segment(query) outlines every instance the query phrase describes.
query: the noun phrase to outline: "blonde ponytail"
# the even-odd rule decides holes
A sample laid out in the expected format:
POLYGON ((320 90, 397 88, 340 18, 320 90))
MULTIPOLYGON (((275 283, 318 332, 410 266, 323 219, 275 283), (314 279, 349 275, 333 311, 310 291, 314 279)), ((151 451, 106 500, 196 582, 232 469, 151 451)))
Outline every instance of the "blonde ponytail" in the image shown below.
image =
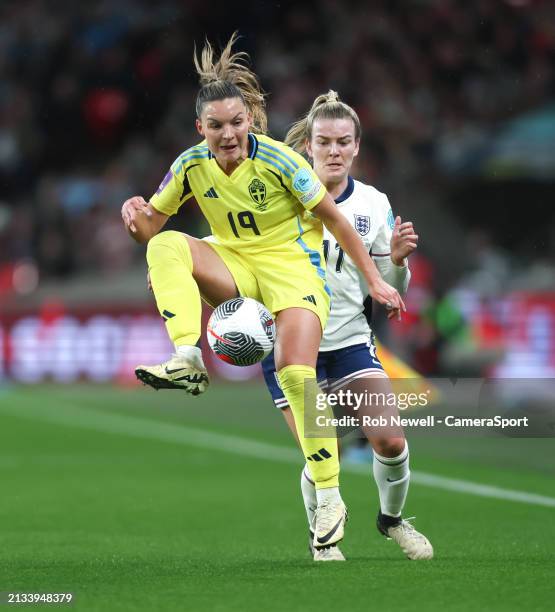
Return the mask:
POLYGON ((359 139, 361 135, 361 129, 360 120, 353 108, 341 101, 337 92, 333 90, 329 90, 326 94, 322 94, 316 97, 309 112, 301 119, 293 124, 288 131, 285 139, 285 143, 302 154, 306 149, 306 142, 311 140, 314 121, 317 119, 339 119, 348 118, 352 119, 355 129, 355 138, 359 139))

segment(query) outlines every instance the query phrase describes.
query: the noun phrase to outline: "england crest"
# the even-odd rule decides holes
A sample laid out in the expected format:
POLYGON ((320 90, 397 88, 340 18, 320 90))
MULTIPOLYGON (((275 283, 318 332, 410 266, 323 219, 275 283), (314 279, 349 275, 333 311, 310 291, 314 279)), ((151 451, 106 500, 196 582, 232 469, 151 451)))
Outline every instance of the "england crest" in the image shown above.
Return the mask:
POLYGON ((358 215, 355 214, 355 228, 360 235, 363 236, 367 235, 370 230, 370 216, 358 215))

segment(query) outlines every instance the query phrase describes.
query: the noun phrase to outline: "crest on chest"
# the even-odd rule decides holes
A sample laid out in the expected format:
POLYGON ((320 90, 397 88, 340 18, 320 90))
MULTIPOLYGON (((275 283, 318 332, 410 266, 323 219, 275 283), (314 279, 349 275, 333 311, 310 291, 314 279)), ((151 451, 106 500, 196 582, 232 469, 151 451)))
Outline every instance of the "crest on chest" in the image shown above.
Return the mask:
POLYGON ((370 217, 368 216, 355 214, 354 216, 355 224, 355 228, 360 235, 364 236, 368 234, 370 230, 370 217))
POLYGON ((254 178, 250 183, 248 187, 249 194, 254 203, 257 210, 263 211, 267 208, 268 204, 266 200, 267 193, 266 186, 260 179, 254 178))

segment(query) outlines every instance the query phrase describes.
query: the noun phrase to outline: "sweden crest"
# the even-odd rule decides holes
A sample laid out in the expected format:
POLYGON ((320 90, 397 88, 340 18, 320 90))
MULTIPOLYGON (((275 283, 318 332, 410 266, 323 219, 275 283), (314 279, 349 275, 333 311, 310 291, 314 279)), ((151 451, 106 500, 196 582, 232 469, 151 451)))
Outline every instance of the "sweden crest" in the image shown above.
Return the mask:
POLYGON ((255 202, 255 206, 257 210, 265 210, 267 206, 267 203, 265 203, 266 197, 266 187, 264 183, 258 178, 254 178, 250 183, 248 187, 250 198, 255 202))
POLYGON ((355 214, 355 228, 360 235, 363 236, 367 235, 370 229, 370 216, 358 215, 355 214))

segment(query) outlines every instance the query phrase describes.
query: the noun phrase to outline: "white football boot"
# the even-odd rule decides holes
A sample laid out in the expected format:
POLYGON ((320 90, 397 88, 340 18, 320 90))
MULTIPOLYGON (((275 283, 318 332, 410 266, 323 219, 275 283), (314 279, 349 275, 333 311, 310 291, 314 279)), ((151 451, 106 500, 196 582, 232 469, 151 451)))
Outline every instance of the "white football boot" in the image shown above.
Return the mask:
POLYGON ((314 561, 344 561, 346 560, 338 545, 332 545, 328 547, 318 549, 314 548, 313 539, 314 541, 314 532, 309 531, 309 551, 314 561))
POLYGON ((328 501, 317 506, 314 521, 314 537, 313 544, 315 549, 326 548, 341 541, 344 535, 344 528, 347 517, 347 509, 342 500, 335 503, 328 501))
POLYGON ((407 519, 400 519, 399 523, 389 527, 383 524, 380 520, 380 515, 378 515, 377 527, 380 532, 388 538, 395 541, 410 560, 427 560, 432 559, 434 554, 432 545, 428 539, 422 534, 416 530, 410 522, 414 517, 407 519))
POLYGON ((313 557, 314 561, 347 561, 337 545, 333 545, 329 547, 321 549, 316 549, 313 557))
POLYGON ((180 355, 175 354, 166 362, 160 365, 146 366, 142 365, 138 366, 135 370, 136 377, 143 383, 157 389, 179 389, 184 390, 193 395, 198 395, 204 392, 209 385, 208 375, 199 349, 198 353, 187 359, 180 355))

